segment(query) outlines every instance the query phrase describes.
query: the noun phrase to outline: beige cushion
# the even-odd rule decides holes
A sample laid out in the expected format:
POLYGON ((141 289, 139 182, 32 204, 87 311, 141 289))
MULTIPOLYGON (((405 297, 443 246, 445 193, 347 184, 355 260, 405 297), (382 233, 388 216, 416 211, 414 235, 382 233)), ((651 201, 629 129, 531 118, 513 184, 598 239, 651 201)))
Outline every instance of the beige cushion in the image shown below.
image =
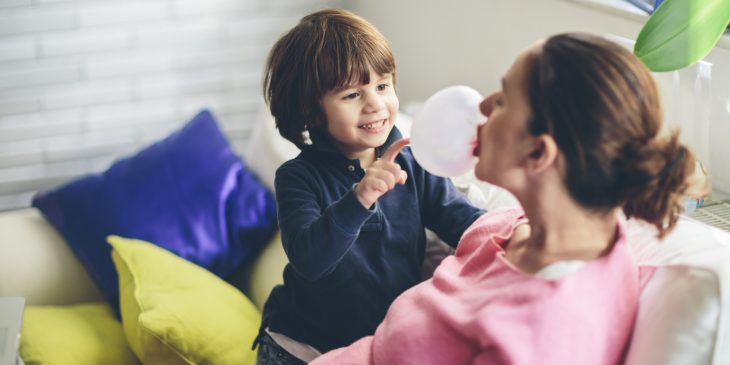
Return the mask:
POLYGON ((250 281, 248 289, 248 296, 261 311, 265 302, 274 286, 283 282, 283 270, 288 262, 288 260, 282 246, 280 233, 277 233, 253 264, 250 273, 250 281))
POLYGON ((0 257, 0 296, 22 296, 26 298, 26 305, 56 305, 80 303, 101 300, 101 296, 86 272, 65 242, 56 231, 40 214, 34 207, 0 213, 0 252, 4 253, 0 257))

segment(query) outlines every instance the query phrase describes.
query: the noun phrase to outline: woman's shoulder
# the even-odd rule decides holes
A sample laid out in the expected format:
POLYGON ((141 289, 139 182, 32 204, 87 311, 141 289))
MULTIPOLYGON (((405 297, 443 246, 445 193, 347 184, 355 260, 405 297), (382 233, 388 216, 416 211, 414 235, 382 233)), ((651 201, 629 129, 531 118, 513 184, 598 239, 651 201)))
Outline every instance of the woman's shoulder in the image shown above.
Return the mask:
POLYGON ((462 236, 457 248, 457 255, 462 254, 467 254, 477 249, 485 243, 493 243, 500 244, 511 236, 516 225, 525 219, 525 215, 522 209, 509 207, 511 208, 498 208, 487 212, 481 216, 468 227, 462 236))
POLYGON ((510 237, 515 224, 526 218, 523 210, 519 208, 506 207, 491 210, 479 217, 465 232, 462 239, 467 238, 472 235, 496 235, 510 237))

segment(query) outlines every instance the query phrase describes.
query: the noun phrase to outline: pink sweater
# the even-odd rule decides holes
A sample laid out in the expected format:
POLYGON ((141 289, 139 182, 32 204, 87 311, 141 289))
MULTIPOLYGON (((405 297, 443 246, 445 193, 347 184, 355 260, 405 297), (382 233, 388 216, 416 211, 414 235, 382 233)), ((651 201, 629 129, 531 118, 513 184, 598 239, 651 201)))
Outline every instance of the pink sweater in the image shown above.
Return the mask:
POLYGON ((410 289, 397 298, 373 336, 362 338, 348 347, 334 350, 319 357, 311 364, 588 364, 595 365, 620 363, 625 352, 637 311, 639 292, 638 270, 630 254, 626 240, 624 220, 619 222, 619 239, 610 253, 588 263, 578 271, 556 280, 547 280, 521 272, 505 259, 502 246, 511 236, 517 222, 524 217, 521 210, 503 209, 489 212, 476 221, 464 234, 454 255, 445 259, 435 272, 433 278, 410 289))

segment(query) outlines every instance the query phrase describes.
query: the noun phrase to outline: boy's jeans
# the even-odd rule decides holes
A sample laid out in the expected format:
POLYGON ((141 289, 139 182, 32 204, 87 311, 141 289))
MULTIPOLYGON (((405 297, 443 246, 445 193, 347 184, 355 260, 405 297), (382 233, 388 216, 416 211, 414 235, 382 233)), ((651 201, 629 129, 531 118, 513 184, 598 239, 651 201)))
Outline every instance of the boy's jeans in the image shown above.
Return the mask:
POLYGON ((292 355, 278 345, 267 333, 263 333, 260 339, 258 346, 257 360, 256 365, 302 365, 306 363, 292 355))

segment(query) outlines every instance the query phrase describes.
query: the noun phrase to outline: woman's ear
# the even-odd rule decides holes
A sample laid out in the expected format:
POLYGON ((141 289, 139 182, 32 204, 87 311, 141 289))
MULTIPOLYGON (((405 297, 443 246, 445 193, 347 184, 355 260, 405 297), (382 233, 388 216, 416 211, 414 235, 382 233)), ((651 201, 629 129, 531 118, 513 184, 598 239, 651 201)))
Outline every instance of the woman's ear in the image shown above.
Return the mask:
POLYGON ((528 173, 533 174, 539 174, 555 164, 556 163, 559 151, 555 141, 549 134, 543 134, 534 138, 532 150, 529 153, 527 160, 527 165, 528 173))

